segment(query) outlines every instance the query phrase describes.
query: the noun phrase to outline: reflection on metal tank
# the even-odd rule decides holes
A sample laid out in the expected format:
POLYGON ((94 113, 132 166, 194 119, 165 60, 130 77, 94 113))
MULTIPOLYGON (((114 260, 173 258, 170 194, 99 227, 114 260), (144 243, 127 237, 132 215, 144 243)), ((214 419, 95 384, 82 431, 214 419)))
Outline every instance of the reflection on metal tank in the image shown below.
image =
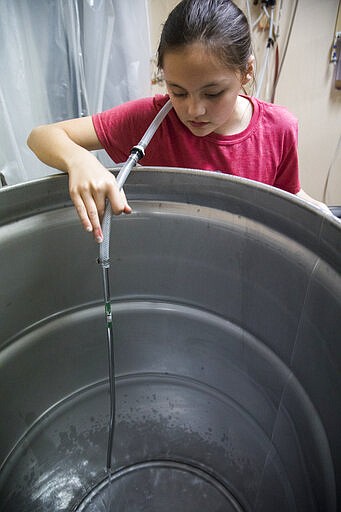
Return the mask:
POLYGON ((88 511, 267 512, 335 512, 341 508, 341 313, 341 250, 340 223, 283 192, 246 180, 201 171, 141 168, 132 173, 125 188, 134 213, 113 218, 111 234, 111 284, 117 372, 117 414, 113 456, 115 470, 109 490, 105 469, 109 409, 106 341, 100 269, 96 263, 98 246, 82 229, 68 196, 66 176, 60 175, 0 190, 0 314, 1 322, 0 368, 1 411, 0 434, 0 500, 2 512, 88 511))

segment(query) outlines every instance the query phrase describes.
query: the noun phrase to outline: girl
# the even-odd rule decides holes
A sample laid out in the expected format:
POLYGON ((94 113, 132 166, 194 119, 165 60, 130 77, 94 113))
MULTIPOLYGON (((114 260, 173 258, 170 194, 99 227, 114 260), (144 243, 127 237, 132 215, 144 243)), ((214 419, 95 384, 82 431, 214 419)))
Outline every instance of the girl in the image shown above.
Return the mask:
POLYGON ((230 0, 182 0, 169 15, 162 32, 158 52, 158 66, 163 72, 168 94, 132 101, 91 117, 75 119, 35 128, 29 136, 28 145, 42 161, 69 174, 69 192, 84 228, 93 234, 98 243, 102 241, 100 221, 104 211, 106 197, 110 202, 114 213, 130 213, 130 208, 123 193, 119 192, 114 176, 103 166, 90 151, 104 148, 114 162, 123 162, 128 158, 131 147, 138 142, 157 113, 170 97, 173 108, 164 120, 149 144, 142 164, 153 166, 184 167, 215 171, 241 176, 277 187, 314 202, 329 212, 327 207, 306 195, 300 188, 298 172, 297 137, 297 121, 286 109, 241 94, 242 88, 252 80, 254 59, 252 54, 250 32, 246 18, 240 9, 230 0))

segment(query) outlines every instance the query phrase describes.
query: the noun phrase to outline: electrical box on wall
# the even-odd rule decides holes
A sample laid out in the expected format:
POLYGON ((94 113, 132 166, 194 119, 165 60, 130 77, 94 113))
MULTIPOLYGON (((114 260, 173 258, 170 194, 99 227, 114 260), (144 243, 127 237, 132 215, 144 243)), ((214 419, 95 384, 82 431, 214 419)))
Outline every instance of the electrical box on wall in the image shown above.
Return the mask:
POLYGON ((341 90, 341 32, 339 32, 336 39, 335 50, 336 63, 335 76, 335 88, 341 90))
POLYGON ((341 14, 340 3, 339 5, 335 28, 334 42, 333 46, 332 57, 332 61, 335 65, 335 88, 341 90, 341 14))

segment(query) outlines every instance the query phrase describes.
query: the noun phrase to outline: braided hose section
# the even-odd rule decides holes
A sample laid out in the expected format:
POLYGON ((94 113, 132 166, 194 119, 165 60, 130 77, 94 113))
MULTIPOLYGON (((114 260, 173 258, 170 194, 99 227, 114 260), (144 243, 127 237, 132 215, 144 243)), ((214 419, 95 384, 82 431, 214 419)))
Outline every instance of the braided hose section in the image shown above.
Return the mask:
MULTIPOLYGON (((166 103, 155 117, 143 136, 138 145, 133 147, 130 155, 127 160, 123 165, 117 177, 117 183, 120 190, 122 188, 132 169, 138 162, 141 157, 144 156, 144 151, 161 123, 172 107, 170 99, 166 103)), ((99 245, 99 263, 105 268, 109 268, 109 256, 110 234, 111 226, 112 210, 110 202, 107 199, 106 206, 102 222, 103 241, 99 245)))

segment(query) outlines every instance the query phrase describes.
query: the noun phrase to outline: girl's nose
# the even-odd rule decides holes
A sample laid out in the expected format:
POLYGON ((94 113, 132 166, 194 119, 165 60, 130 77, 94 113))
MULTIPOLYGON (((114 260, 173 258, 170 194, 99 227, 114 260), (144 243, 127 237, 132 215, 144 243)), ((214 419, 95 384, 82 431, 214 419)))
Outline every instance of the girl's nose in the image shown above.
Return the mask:
POLYGON ((205 114, 206 113, 206 109, 204 103, 199 99, 189 97, 188 100, 187 104, 187 108, 188 114, 190 118, 196 118, 205 114))

